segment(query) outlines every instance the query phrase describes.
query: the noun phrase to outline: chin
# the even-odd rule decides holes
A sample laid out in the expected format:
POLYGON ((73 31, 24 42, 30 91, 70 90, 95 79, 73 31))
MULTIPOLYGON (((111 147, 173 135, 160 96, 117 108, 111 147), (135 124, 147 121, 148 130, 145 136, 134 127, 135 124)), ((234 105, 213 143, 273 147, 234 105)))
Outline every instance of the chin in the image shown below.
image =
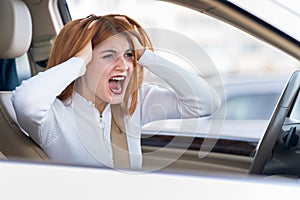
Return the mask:
POLYGON ((124 99, 124 95, 120 95, 120 96, 115 97, 117 96, 112 97, 111 102, 109 103, 114 104, 119 104, 123 103, 124 99))

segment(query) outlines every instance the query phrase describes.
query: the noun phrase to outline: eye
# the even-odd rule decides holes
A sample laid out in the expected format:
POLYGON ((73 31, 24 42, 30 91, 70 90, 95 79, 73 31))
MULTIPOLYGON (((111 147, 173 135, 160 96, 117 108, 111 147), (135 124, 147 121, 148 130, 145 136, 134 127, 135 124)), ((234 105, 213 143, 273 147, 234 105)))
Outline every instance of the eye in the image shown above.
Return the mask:
POLYGON ((129 58, 133 57, 133 53, 131 52, 127 52, 129 53, 125 53, 125 57, 131 57, 129 58))
POLYGON ((105 59, 113 58, 115 56, 112 54, 105 54, 107 55, 103 55, 102 58, 105 59))

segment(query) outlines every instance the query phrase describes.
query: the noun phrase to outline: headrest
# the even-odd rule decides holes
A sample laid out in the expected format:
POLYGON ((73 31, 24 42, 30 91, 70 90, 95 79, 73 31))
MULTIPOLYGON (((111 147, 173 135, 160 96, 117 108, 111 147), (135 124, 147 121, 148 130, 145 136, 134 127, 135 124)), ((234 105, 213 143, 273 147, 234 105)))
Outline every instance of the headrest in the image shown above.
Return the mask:
POLYGON ((32 36, 32 23, 30 14, 29 10, 26 5, 22 0, 1 0, 0 3, 0 58, 15 58, 20 56, 27 52, 31 42, 32 36))

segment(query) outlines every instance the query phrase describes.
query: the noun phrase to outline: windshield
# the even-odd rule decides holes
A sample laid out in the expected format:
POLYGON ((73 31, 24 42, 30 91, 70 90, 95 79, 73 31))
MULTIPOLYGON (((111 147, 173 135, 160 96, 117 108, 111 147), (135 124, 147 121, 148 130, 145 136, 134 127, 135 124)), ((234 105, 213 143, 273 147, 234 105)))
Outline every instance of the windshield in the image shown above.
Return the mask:
POLYGON ((241 7, 247 11, 264 20, 270 24, 278 28, 297 40, 300 41, 300 2, 293 0, 253 0, 249 1, 239 0, 228 0, 241 7))

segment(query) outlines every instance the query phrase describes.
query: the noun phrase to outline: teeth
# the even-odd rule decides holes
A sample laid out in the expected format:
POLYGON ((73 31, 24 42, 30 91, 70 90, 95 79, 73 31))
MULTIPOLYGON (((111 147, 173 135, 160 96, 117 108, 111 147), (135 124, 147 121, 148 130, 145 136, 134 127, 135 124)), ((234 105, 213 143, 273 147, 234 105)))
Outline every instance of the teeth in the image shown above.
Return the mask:
POLYGON ((110 80, 119 81, 121 81, 125 79, 125 77, 114 77, 110 80))

